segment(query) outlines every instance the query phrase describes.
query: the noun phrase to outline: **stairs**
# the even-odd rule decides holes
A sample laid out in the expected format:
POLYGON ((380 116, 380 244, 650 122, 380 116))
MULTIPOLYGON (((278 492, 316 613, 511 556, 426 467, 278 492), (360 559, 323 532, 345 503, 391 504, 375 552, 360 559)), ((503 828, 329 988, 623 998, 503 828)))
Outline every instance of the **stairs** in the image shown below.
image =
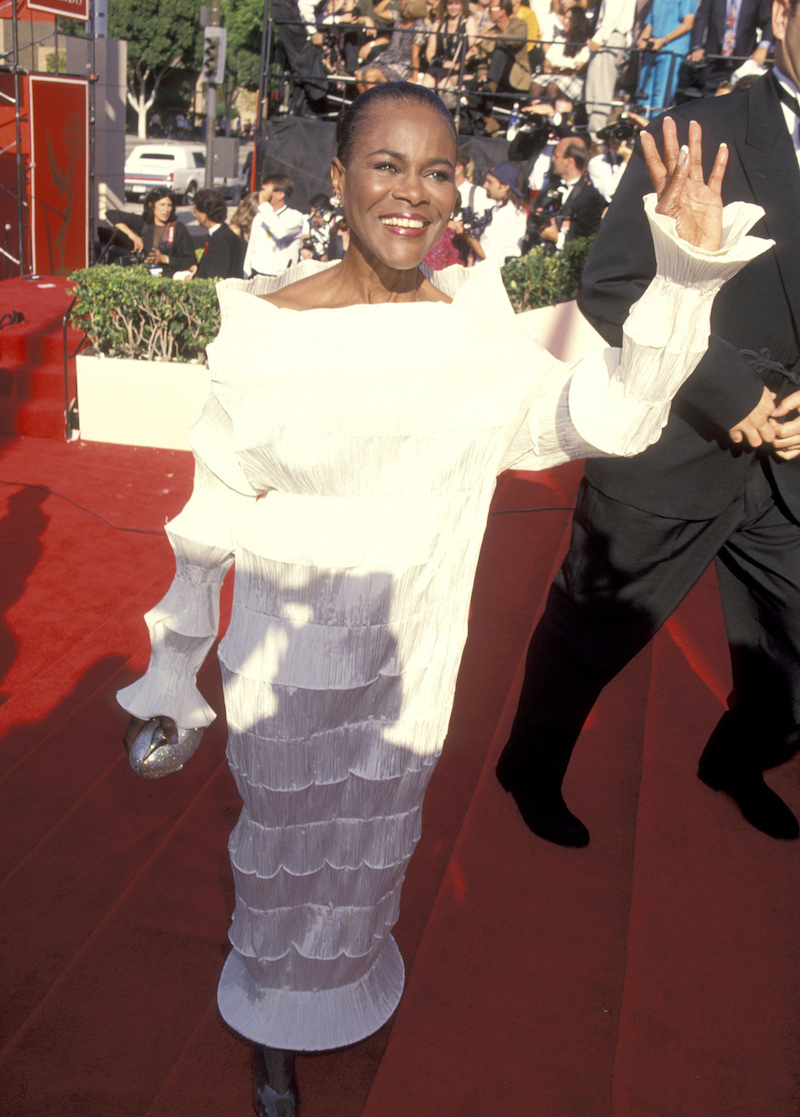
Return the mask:
MULTIPOLYGON (((15 310, 22 313, 25 321, 0 328, 0 434, 21 434, 44 438, 65 439, 65 399, 62 318, 71 300, 68 280, 63 277, 42 277, 36 280, 11 279, 0 282, 0 316, 15 310)), ((80 331, 69 327, 67 335, 68 351, 74 351, 82 336, 80 331)), ((75 397, 75 359, 70 361, 70 401, 75 397)))

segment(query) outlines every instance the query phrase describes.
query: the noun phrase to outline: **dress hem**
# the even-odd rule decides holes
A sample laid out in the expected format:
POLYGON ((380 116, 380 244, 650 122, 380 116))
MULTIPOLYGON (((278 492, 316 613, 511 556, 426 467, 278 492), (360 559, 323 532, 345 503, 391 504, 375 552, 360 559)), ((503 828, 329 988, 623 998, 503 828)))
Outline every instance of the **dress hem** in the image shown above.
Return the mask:
POLYGON ((402 994, 404 983, 404 966, 398 947, 390 935, 369 972, 356 982, 342 987, 309 991, 297 991, 269 988, 259 989, 253 981, 244 958, 234 949, 227 959, 220 978, 217 997, 219 1010, 226 1023, 246 1038, 273 1048, 294 1051, 317 1051, 341 1047, 363 1040, 380 1028, 394 1012, 402 994))

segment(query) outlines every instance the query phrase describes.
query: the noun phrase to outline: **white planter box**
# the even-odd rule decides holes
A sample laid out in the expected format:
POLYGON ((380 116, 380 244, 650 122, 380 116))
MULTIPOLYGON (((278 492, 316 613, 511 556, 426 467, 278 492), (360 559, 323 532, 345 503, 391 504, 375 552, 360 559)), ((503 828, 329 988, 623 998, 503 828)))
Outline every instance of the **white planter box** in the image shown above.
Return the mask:
POLYGON ((576 300, 524 312, 529 321, 528 328, 541 345, 561 361, 571 363, 579 360, 590 353, 599 349, 605 348, 607 344, 584 317, 579 309, 576 300))
POLYGON ((196 364, 142 361, 79 354, 76 359, 80 436, 82 440, 182 450, 189 450, 188 432, 200 414, 210 389, 210 375, 207 367, 196 364))

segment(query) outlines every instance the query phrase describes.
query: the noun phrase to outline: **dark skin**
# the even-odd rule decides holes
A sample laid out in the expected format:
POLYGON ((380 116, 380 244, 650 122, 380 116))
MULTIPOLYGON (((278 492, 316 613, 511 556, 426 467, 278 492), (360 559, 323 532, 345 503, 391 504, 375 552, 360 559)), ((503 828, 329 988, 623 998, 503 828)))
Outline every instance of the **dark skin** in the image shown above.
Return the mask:
POLYGON ((264 297, 278 307, 296 310, 346 307, 359 304, 414 301, 450 301, 423 274, 418 265, 442 235, 456 203, 455 170, 456 148, 454 135, 435 109, 400 102, 373 108, 360 131, 346 167, 337 156, 330 165, 333 190, 340 197, 350 231, 350 244, 343 260, 335 266, 264 297), (383 223, 398 216, 424 225, 419 229, 403 230, 383 223))
MULTIPOLYGON (((454 137, 435 109, 405 103, 374 107, 362 127, 346 168, 337 157, 332 162, 332 185, 341 198, 351 232, 350 244, 343 261, 264 298, 278 308, 300 311, 389 302, 450 302, 419 270, 423 257, 442 235, 454 207, 457 193, 454 178, 456 150, 454 137), (413 231, 399 233, 398 214, 400 221, 412 221, 413 231)), ((678 234, 691 245, 714 251, 720 246, 722 231, 721 186, 728 155, 725 145, 720 147, 707 184, 703 179, 700 125, 692 122, 687 149, 679 150, 675 124, 669 117, 664 123, 665 151, 663 161, 653 139, 645 133, 642 138, 645 159, 658 200, 657 211, 675 218, 678 234)), ((123 737, 127 752, 147 720, 133 716, 123 737)), ((177 743, 177 729, 173 718, 163 715, 158 719, 168 740, 177 743)))

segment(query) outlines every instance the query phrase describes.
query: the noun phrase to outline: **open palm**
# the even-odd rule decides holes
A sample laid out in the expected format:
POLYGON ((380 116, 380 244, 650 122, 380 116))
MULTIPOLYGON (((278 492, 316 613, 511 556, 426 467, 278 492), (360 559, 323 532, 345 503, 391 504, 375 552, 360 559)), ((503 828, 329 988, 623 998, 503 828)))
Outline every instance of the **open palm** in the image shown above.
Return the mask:
POLYGON ((681 238, 696 247, 713 251, 720 247, 722 232, 722 208, 721 188, 728 156, 727 145, 720 145, 707 184, 704 177, 702 162, 702 134, 700 124, 691 120, 689 127, 688 147, 681 148, 678 142, 676 125, 672 117, 666 117, 663 124, 664 156, 663 161, 653 138, 647 131, 641 135, 643 152, 653 186, 658 198, 657 212, 675 218, 677 231, 681 238))

